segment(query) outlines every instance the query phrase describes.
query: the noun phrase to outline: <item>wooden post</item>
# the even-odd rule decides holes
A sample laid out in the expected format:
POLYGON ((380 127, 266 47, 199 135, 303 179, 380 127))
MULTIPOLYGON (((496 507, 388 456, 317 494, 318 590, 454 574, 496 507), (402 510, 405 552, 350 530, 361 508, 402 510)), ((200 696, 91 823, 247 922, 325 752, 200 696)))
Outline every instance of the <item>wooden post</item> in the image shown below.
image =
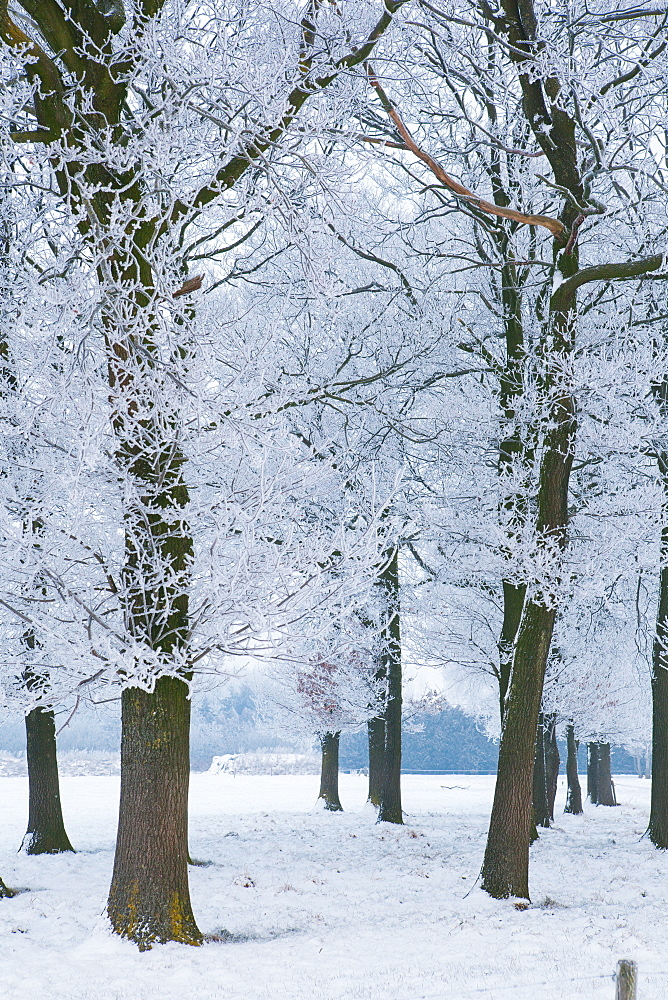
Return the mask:
POLYGON ((620 960, 617 965, 616 984, 616 1000, 636 1000, 637 972, 637 964, 629 960, 620 960))

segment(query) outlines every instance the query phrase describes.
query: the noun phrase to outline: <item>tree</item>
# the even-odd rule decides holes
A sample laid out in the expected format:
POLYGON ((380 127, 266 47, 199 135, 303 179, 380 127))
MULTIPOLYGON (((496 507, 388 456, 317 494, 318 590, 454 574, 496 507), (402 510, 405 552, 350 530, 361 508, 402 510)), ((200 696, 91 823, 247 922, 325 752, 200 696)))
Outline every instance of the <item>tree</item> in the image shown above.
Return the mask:
POLYGON ((60 797, 56 745, 55 718, 53 710, 38 707, 31 710, 26 716, 27 756, 29 787, 29 809, 28 828, 21 847, 29 854, 73 852, 64 824, 60 797))
MULTIPOLYGON (((660 38, 662 15, 649 23, 630 14, 626 28, 634 33, 640 54, 631 78, 625 75, 627 37, 619 37, 616 15, 610 43, 618 54, 614 66, 592 59, 604 19, 573 23, 564 34, 561 13, 507 0, 496 11, 481 3, 472 22, 469 10, 458 16, 428 6, 435 15, 435 32, 442 28, 453 37, 459 25, 469 32, 461 48, 467 63, 471 52, 489 52, 488 38, 503 56, 503 69, 488 60, 485 72, 472 74, 457 60, 458 44, 452 45, 445 58, 448 71, 475 94, 485 74, 504 79, 507 89, 522 96, 518 108, 526 135, 533 135, 537 155, 544 156, 553 174, 546 184, 558 196, 558 215, 535 215, 495 205, 453 180, 440 163, 415 140, 377 81, 371 80, 401 139, 400 145, 422 160, 463 208, 548 230, 552 238, 551 287, 545 284, 538 312, 538 333, 531 362, 535 420, 537 495, 522 543, 524 565, 522 585, 526 587, 513 652, 493 809, 481 882, 490 895, 528 897, 528 852, 531 828, 531 793, 537 719, 558 609, 562 600, 569 520, 568 495, 576 444, 577 414, 574 379, 576 332, 588 310, 577 304, 577 291, 591 284, 638 277, 660 268, 663 257, 645 253, 652 243, 643 232, 641 256, 631 240, 626 259, 611 264, 608 241, 601 242, 601 194, 621 195, 617 211, 625 219, 628 199, 613 185, 601 152, 616 134, 623 135, 628 172, 652 167, 634 136, 628 136, 627 117, 635 103, 646 108, 646 77, 640 90, 632 83, 666 48, 660 38), (577 234, 588 221, 587 251, 602 262, 580 267, 577 234), (559 60, 577 61, 583 72, 572 75, 559 60), (586 98, 580 92, 585 61, 589 81, 586 98), (616 117, 609 112, 611 90, 621 111, 616 117), (549 65, 540 61, 549 48, 549 65), (581 153, 578 142, 584 143, 587 153, 581 153)), ((656 95, 659 74, 653 66, 652 86, 656 95)), ((490 138, 497 147, 506 144, 495 132, 490 138)), ((546 182, 536 171, 534 181, 546 182)))
POLYGON ((581 790, 578 771, 578 756, 579 742, 575 739, 573 723, 569 723, 566 730, 567 746, 567 798, 564 812, 579 816, 583 811, 581 790))
MULTIPOLYGON (((11 169, 3 171, 2 188, 4 195, 0 203, 0 267, 3 303, 0 342, 0 387, 4 441, 2 477, 6 481, 14 515, 24 534, 38 550, 42 543, 42 520, 35 508, 44 506, 44 476, 40 467, 40 454, 33 441, 44 436, 40 419, 25 419, 32 409, 31 401, 21 378, 20 364, 22 352, 14 356, 17 347, 15 327, 20 318, 31 283, 40 273, 31 257, 45 232, 44 206, 40 197, 30 201, 14 188, 13 177, 22 171, 21 156, 16 156, 11 169)), ((16 687, 17 700, 25 714, 26 742, 29 788, 29 809, 28 828, 21 847, 29 854, 54 853, 73 851, 64 826, 60 796, 56 746, 55 715, 49 700, 49 671, 39 664, 39 637, 31 627, 21 634, 23 661, 16 687)), ((37 579, 24 581, 25 593, 36 602, 46 599, 44 580, 37 579)))
POLYGON ((617 805, 614 785, 611 774, 610 744, 601 742, 589 742, 588 747, 588 767, 587 776, 588 794, 592 804, 611 806, 617 805))
MULTIPOLYGON (((319 193, 298 192, 302 209, 303 259, 328 259, 326 275, 308 272, 299 280, 297 267, 280 284, 288 286, 294 311, 289 321, 291 355, 286 363, 292 377, 303 374, 305 363, 317 347, 320 367, 334 370, 333 383, 337 391, 314 395, 312 407, 293 410, 290 418, 296 436, 309 448, 315 462, 332 455, 344 478, 346 498, 352 498, 356 522, 370 524, 378 518, 375 583, 357 610, 358 621, 369 632, 360 645, 370 657, 375 675, 374 709, 380 712, 369 719, 369 800, 379 808, 381 821, 401 822, 400 760, 401 756, 401 677, 400 602, 405 583, 400 580, 401 551, 420 528, 420 482, 414 472, 420 452, 429 449, 443 422, 424 415, 425 403, 434 385, 453 374, 444 369, 442 318, 422 310, 422 290, 413 286, 420 273, 407 274, 394 260, 403 249, 377 208, 373 166, 361 189, 350 195, 339 212, 319 193)), ((342 185, 346 167, 359 175, 359 163, 347 167, 345 148, 336 181, 342 185)), ((280 267, 285 275, 289 257, 284 252, 280 267)), ((323 511, 318 521, 326 523, 327 511, 323 511)))
MULTIPOLYGON (((615 805, 615 799, 610 770, 610 745, 612 741, 631 750, 646 739, 650 697, 646 654, 637 641, 637 621, 644 612, 638 578, 634 536, 650 535, 652 527, 644 522, 642 511, 632 511, 635 529, 617 531, 619 543, 627 552, 615 557, 610 538, 610 524, 617 510, 628 517, 632 510, 632 489, 618 481, 622 511, 617 508, 613 485, 603 489, 599 500, 573 515, 573 532, 576 545, 584 521, 591 519, 592 529, 586 533, 590 553, 589 578, 576 581, 571 602, 557 623, 559 657, 553 657, 546 675, 543 702, 552 714, 566 723, 568 792, 566 810, 582 812, 582 796, 577 773, 577 750, 580 739, 588 743, 588 792, 593 803, 615 805), (600 501, 606 512, 599 520, 597 537, 594 515, 600 501), (606 551, 610 553, 601 572, 595 553, 606 551)), ((643 489, 643 507, 649 498, 643 489)))
MULTIPOLYGON (((41 176, 50 176, 54 197, 66 216, 72 240, 67 269, 77 260, 94 288, 93 305, 82 310, 97 338, 98 361, 107 378, 112 467, 120 488, 123 551, 115 575, 102 558, 108 603, 115 607, 115 622, 94 615, 105 649, 87 647, 122 684, 122 780, 117 849, 107 911, 114 930, 144 948, 169 939, 197 945, 202 939, 192 914, 187 881, 188 683, 197 659, 190 639, 195 622, 190 599, 198 551, 191 524, 191 500, 184 423, 194 365, 190 297, 201 285, 199 276, 188 277, 188 256, 200 235, 187 245, 188 227, 200 227, 214 239, 245 216, 245 177, 265 168, 308 100, 367 59, 405 0, 387 0, 360 36, 353 16, 351 44, 339 14, 329 19, 316 1, 290 24, 284 11, 253 6, 230 46, 224 11, 216 11, 203 32, 198 8, 174 11, 159 0, 145 0, 129 13, 117 0, 105 5, 23 0, 11 17, 6 2, 0 13, 0 33, 17 67, 23 110, 12 120, 11 140, 31 145, 41 176), (263 38, 268 76, 258 83, 248 53, 263 38), (328 44, 321 48, 319 30, 324 31, 328 44), (273 46, 274 31, 285 44, 273 46), (286 72, 285 48, 293 62, 286 72), (192 167, 182 172, 183 156, 192 167)), ((86 603, 62 578, 50 582, 71 603, 86 603)))
POLYGON ((533 778, 532 802, 533 806, 533 818, 536 825, 549 828, 554 817, 554 804, 556 795, 560 761, 556 737, 556 716, 539 712, 533 778))
MULTIPOLYGON (((651 667, 652 699, 652 776, 651 804, 648 831, 651 842, 659 849, 668 849, 668 738, 667 734, 668 704, 668 645, 666 641, 668 626, 668 454, 659 438, 656 456, 660 483, 662 491, 661 510, 658 598, 651 667)), ((668 412, 668 377, 654 377, 652 388, 661 420, 665 419, 668 412)), ((659 374, 662 367, 659 361, 659 374)), ((661 315, 661 309, 655 311, 661 315)))
POLYGON ((384 739, 378 822, 403 823, 400 776, 401 772, 402 673, 401 668, 401 635, 399 599, 400 592, 399 575, 399 549, 395 548, 389 554, 387 563, 380 574, 380 582, 383 592, 383 607, 381 664, 385 689, 383 704, 384 739))
POLYGON ((318 800, 322 800, 325 809, 329 811, 343 811, 339 796, 338 784, 339 764, 339 747, 340 731, 330 732, 324 734, 321 740, 321 753, 322 757, 320 786, 318 800))
POLYGON ((342 728, 354 725, 359 720, 355 717, 361 710, 363 714, 369 703, 368 686, 361 678, 359 667, 353 663, 352 669, 331 662, 319 661, 309 668, 300 668, 297 677, 297 691, 310 714, 315 716, 314 721, 321 751, 321 776, 318 801, 322 803, 325 810, 335 812, 342 811, 338 787, 339 765, 339 743, 342 728), (355 702, 361 701, 356 713, 355 702), (360 693, 360 679, 363 687, 360 693))
POLYGON ((291 662, 265 666, 258 694, 261 717, 275 732, 291 741, 309 745, 316 739, 321 752, 321 776, 318 802, 328 812, 342 812, 338 786, 339 766, 339 745, 341 733, 356 733, 371 714, 377 711, 380 694, 373 671, 367 664, 371 657, 365 643, 370 636, 354 614, 334 622, 330 630, 313 637, 313 644, 324 651, 310 662, 293 650, 291 662))

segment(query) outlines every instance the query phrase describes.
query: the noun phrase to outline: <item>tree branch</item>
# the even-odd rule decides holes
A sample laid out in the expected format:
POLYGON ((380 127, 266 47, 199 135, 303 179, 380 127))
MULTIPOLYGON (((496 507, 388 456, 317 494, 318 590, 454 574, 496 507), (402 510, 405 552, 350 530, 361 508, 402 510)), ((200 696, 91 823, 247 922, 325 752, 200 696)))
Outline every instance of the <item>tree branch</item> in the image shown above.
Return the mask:
MULTIPOLYGON (((370 57, 378 41, 388 29, 396 12, 409 0, 384 0, 385 10, 363 44, 334 62, 331 73, 325 76, 309 79, 310 60, 306 59, 303 45, 300 54, 300 66, 303 70, 299 83, 293 88, 286 100, 287 109, 276 125, 259 132, 220 168, 212 181, 200 189, 188 203, 177 201, 168 223, 174 224, 191 212, 202 208, 217 198, 221 191, 232 188, 251 165, 260 159, 265 152, 282 138, 302 107, 311 96, 324 89, 343 72, 362 64, 370 57)), ((304 44, 308 42, 311 30, 309 17, 305 17, 302 27, 304 44)))
MULTIPOLYGON (((83 68, 79 52, 83 46, 84 38, 78 24, 72 17, 68 18, 62 6, 54 0, 19 0, 20 5, 39 27, 40 33, 53 53, 60 57, 70 71, 78 75, 83 75, 83 68)), ((99 16, 99 12, 93 8, 93 13, 99 16)))
POLYGON ((401 269, 394 263, 384 259, 369 251, 365 251, 357 247, 350 242, 341 234, 337 230, 331 223, 327 223, 327 226, 334 235, 336 239, 358 256, 364 259, 389 269, 393 271, 399 278, 410 301, 413 306, 418 307, 418 303, 411 285, 401 269))
POLYGON ((561 221, 546 216, 525 214, 509 208, 495 205, 479 197, 449 176, 438 161, 420 147, 415 141, 400 116, 396 108, 385 92, 367 61, 367 71, 370 84, 377 92, 384 108, 402 137, 408 150, 425 163, 440 182, 469 204, 488 214, 528 225, 534 225, 546 228, 556 237, 563 239, 567 236, 567 230, 561 221))
POLYGON ((64 87, 58 67, 40 46, 17 26, 8 15, 8 0, 0 0, 0 37, 12 49, 24 49, 33 60, 26 65, 26 73, 31 83, 37 83, 37 91, 35 95, 35 108, 39 111, 40 125, 47 123, 44 132, 59 134, 70 125, 71 117, 64 100, 64 87))
POLYGON ((583 285, 595 281, 607 281, 632 278, 641 276, 649 272, 657 270, 664 262, 664 255, 656 255, 642 260, 627 262, 607 263, 584 268, 560 284, 553 293, 551 299, 551 307, 554 311, 566 309, 572 304, 576 290, 583 285))

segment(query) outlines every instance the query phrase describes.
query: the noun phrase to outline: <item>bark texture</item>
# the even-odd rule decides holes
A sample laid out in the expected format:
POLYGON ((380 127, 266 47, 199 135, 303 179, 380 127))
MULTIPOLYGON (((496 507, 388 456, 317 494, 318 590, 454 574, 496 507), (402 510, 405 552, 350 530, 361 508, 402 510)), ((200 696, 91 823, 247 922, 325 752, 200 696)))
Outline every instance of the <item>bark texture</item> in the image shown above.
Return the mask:
POLYGON ((598 804, 608 806, 616 806, 617 803, 615 790, 611 772, 611 749, 609 743, 598 743, 597 785, 598 804))
POLYGON ((551 824, 551 818, 549 802, 547 771, 545 731, 545 715, 540 712, 536 734, 536 741, 533 777, 533 791, 532 795, 533 805, 533 817, 536 826, 549 828, 551 824))
POLYGON ((201 944, 202 937, 193 917, 188 886, 188 837, 187 808, 190 764, 189 759, 190 704, 187 685, 177 678, 163 677, 156 682, 153 694, 133 687, 125 690, 122 697, 121 793, 116 854, 107 911, 115 932, 136 942, 142 951, 156 942, 177 941, 193 945, 201 944))
POLYGON ((339 795, 339 750, 340 732, 327 732, 321 739, 321 776, 319 798, 324 804, 324 808, 329 811, 342 811, 339 795))
POLYGON ((549 813, 550 820, 554 820, 554 807, 557 793, 560 759, 556 734, 556 716, 551 714, 545 717, 544 735, 546 782, 549 813))
MULTIPOLYGON (((660 563, 659 598, 652 658, 652 710, 653 714, 651 782, 651 802, 648 834, 651 841, 658 849, 668 850, 668 452, 661 452, 658 457, 664 500, 660 563)), ((668 379, 664 379, 655 389, 663 416, 668 415, 668 379)))
POLYGON ((598 744, 590 741, 587 745, 587 794, 592 804, 598 804, 598 744))
POLYGON ((536 737, 536 753, 534 767, 533 792, 533 805, 535 824, 548 828, 554 819, 554 805, 556 797, 560 760, 556 736, 556 716, 540 712, 536 737))
POLYGON ((402 671, 399 596, 399 580, 398 549, 394 548, 380 579, 385 595, 385 611, 386 617, 383 631, 384 649, 383 653, 386 681, 386 694, 384 718, 384 745, 382 779, 378 821, 403 824, 403 817, 401 799, 402 708, 402 671))
POLYGON ((616 796, 611 773, 610 743, 592 742, 588 745, 588 792, 590 800, 593 804, 611 806, 617 806, 616 796))
POLYGON ((28 775, 29 785, 29 810, 28 827, 21 848, 30 854, 74 852, 65 829, 61 804, 57 758, 54 711, 39 707, 32 710, 25 718, 28 775))
POLYGON ((502 724, 505 716, 507 695, 511 676, 515 640, 521 619, 526 591, 526 586, 517 586, 508 581, 503 581, 503 616, 502 627, 498 643, 499 657, 499 672, 498 676, 500 717, 502 724))
POLYGON ((532 789, 537 720, 541 701, 545 666, 553 633, 555 612, 530 602, 526 606, 516 645, 513 669, 513 682, 510 686, 504 727, 500 747, 494 799, 482 872, 482 888, 496 898, 519 897, 528 899, 528 865, 532 826, 532 789))
MULTIPOLYGON (((658 848, 664 850, 668 849, 668 668, 661 663, 654 667, 652 680, 653 716, 651 806, 648 833, 651 842, 658 848)), ((665 653, 662 653, 660 659, 665 660, 665 653)), ((662 568, 662 578, 667 571, 662 568)), ((660 658, 655 653, 655 661, 660 658)))
POLYGON ((582 795, 578 771, 578 755, 579 743, 575 738, 573 724, 569 724, 566 731, 567 749, 567 763, 566 767, 567 779, 567 798, 564 813, 578 815, 583 812, 582 795))
POLYGON ((385 720, 383 716, 378 716, 368 720, 367 726, 368 736, 368 757, 369 761, 368 776, 368 800, 377 810, 380 806, 383 775, 383 767, 385 743, 385 720))

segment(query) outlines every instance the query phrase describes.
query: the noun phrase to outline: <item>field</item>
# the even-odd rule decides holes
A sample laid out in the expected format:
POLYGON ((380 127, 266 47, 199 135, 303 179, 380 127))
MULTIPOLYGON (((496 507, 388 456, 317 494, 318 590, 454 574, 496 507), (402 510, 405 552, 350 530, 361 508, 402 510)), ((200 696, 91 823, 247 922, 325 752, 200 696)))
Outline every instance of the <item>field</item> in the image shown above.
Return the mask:
POLYGON ((0 997, 4 1000, 424 1000, 537 1000, 614 1000, 613 972, 619 957, 639 962, 639 1000, 657 1000, 668 996, 668 854, 657 853, 643 836, 648 815, 649 783, 628 775, 615 780, 621 808, 587 807, 583 818, 562 815, 565 792, 561 778, 555 825, 532 849, 532 906, 519 911, 511 901, 493 902, 475 885, 483 851, 494 778, 485 776, 404 776, 405 827, 378 825, 365 805, 365 778, 343 774, 340 793, 346 813, 336 815, 314 810, 318 778, 311 776, 242 776, 193 774, 191 798, 191 854, 206 865, 191 868, 192 901, 201 930, 211 939, 199 949, 169 944, 144 953, 108 933, 103 914, 112 865, 118 790, 117 777, 63 777, 63 811, 77 855, 33 858, 16 853, 27 822, 26 779, 1 777, 0 874, 11 887, 26 889, 13 899, 0 901, 0 997))

